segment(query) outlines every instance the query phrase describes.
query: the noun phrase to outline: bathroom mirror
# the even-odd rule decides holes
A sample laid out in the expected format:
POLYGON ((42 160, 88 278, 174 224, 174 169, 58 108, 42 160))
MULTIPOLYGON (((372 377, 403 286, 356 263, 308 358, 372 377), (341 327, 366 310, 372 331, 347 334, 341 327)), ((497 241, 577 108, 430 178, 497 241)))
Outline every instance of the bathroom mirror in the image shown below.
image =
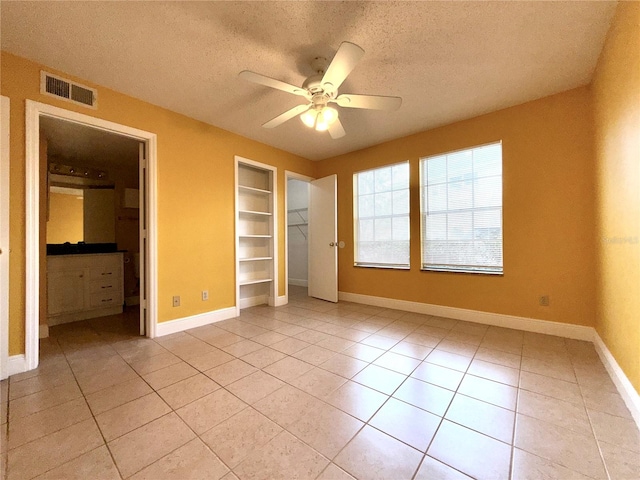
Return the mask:
POLYGON ((91 243, 115 243, 115 192, 113 187, 88 188, 84 186, 71 186, 49 185, 49 211, 46 236, 48 244, 76 243, 80 242, 91 243))

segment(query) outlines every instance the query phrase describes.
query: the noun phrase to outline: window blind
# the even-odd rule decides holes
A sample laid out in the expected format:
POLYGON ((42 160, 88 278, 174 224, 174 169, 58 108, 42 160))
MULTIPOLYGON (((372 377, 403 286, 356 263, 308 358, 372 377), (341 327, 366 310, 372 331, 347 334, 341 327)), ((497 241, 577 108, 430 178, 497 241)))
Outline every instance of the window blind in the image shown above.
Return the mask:
POLYGON ((422 270, 433 270, 487 273, 503 273, 502 196, 502 150, 500 142, 421 159, 421 222, 422 270))
POLYGON ((409 162, 402 163, 366 171, 354 174, 354 233, 355 253, 354 264, 358 266, 368 266, 392 268, 409 268, 409 234, 410 230, 409 207, 409 162))

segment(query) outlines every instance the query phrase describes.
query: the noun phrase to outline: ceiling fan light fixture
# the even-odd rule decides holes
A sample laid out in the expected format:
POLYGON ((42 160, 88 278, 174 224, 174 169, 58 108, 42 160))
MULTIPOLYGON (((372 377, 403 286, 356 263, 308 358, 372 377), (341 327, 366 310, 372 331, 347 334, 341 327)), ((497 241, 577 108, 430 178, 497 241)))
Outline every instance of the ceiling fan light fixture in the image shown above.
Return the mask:
POLYGON ((325 106, 319 109, 310 109, 300 115, 300 119, 307 127, 315 129, 317 131, 326 131, 330 125, 334 123, 338 118, 338 111, 331 107, 325 106))
POLYGON ((306 126, 310 128, 314 128, 316 121, 317 114, 318 112, 316 110, 310 109, 300 115, 301 120, 306 126))

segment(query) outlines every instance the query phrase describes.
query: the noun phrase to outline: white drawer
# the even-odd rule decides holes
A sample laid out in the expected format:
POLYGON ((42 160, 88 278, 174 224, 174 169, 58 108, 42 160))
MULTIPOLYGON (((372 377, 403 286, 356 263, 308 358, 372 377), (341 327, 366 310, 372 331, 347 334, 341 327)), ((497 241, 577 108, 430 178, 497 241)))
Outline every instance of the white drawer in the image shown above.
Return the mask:
POLYGON ((122 281, 120 277, 107 277, 90 281, 90 294, 101 293, 109 293, 114 291, 119 292, 121 288, 122 281))
POLYGON ((90 270, 90 279, 106 279, 113 278, 115 279, 121 277, 121 266, 118 264, 114 264, 110 265, 105 265, 101 267, 92 267, 90 270))
POLYGON ((96 293, 90 295, 90 302, 91 308, 97 308, 117 306, 123 303, 122 295, 122 291, 113 291, 115 292, 96 293))

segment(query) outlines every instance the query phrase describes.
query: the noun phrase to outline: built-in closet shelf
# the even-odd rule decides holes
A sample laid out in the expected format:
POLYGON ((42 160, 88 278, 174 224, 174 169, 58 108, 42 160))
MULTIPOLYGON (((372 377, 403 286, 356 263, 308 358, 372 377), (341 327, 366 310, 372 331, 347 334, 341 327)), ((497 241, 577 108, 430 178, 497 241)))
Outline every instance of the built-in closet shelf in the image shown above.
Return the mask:
POLYGON ((237 277, 237 307, 244 308, 265 303, 272 304, 277 296, 277 268, 275 264, 277 258, 275 240, 277 236, 275 221, 276 203, 276 186, 277 170, 273 167, 236 156, 236 200, 236 221, 237 243, 236 259, 237 277))
POLYGON ((245 210, 239 210, 239 213, 242 214, 251 215, 266 216, 270 216, 273 214, 270 212, 255 211, 245 210))
POLYGON ((247 285, 252 285, 271 282, 274 280, 270 278, 265 278, 267 279, 256 279, 240 281, 238 284, 242 286, 247 285))
POLYGON ((238 185, 238 189, 241 190, 259 193, 268 194, 273 193, 269 190, 268 190, 252 187, 242 185, 238 185))

